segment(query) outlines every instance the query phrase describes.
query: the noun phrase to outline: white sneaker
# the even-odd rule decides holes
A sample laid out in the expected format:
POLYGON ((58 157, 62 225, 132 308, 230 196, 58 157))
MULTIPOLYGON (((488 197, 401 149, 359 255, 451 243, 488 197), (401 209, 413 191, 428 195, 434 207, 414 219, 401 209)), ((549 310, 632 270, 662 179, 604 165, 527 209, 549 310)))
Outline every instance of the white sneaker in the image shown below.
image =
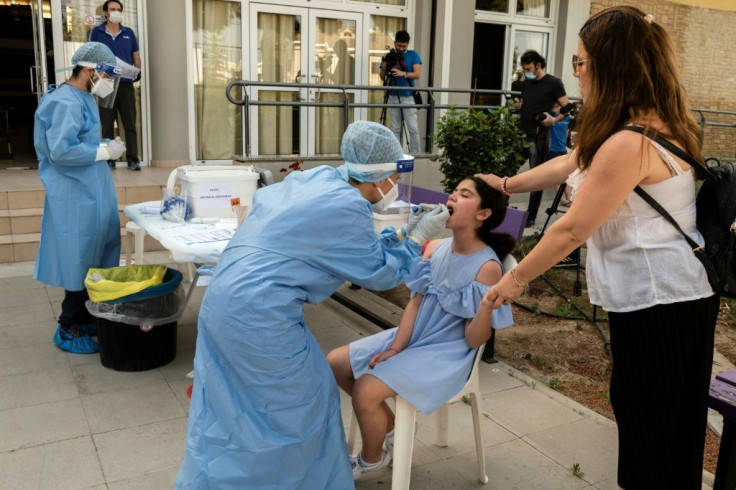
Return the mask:
MULTIPOLYGON (((389 465, 393 468, 393 458, 394 442, 394 438, 395 428, 391 432, 386 434, 384 442, 384 446, 389 453, 391 457, 391 461, 389 465)), ((415 438, 418 430, 418 421, 415 421, 414 434, 415 438)))
POLYGON ((386 466, 391 462, 391 455, 384 446, 382 453, 382 457, 380 461, 376 463, 364 463, 360 454, 350 457, 353 473, 354 480, 362 478, 365 474, 375 470, 377 470, 386 466))

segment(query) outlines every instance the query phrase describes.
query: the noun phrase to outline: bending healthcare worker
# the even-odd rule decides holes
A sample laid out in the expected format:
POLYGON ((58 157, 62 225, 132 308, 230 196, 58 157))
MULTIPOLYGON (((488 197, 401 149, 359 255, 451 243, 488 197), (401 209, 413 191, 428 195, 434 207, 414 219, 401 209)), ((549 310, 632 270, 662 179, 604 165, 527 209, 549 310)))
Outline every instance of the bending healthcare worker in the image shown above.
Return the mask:
POLYGON ((85 303, 88 297, 83 281, 89 268, 105 268, 119 265, 120 247, 120 227, 116 194, 111 172, 106 161, 121 155, 126 148, 120 140, 102 142, 100 138, 100 119, 95 96, 101 99, 113 96, 116 82, 116 59, 108 47, 98 42, 88 42, 79 47, 72 57, 72 76, 60 86, 51 85, 43 96, 35 113, 34 130, 34 144, 39 162, 39 175, 45 190, 45 198, 39 251, 35 265, 34 278, 47 284, 65 288, 65 293, 58 327, 54 335, 54 342, 65 351, 82 354, 98 352, 99 346, 91 336, 97 334, 94 319, 86 310, 85 303))
POLYGON ((321 348, 305 324, 303 304, 323 302, 346 281, 378 291, 395 287, 407 276, 420 255, 421 243, 444 230, 449 213, 442 205, 411 221, 404 230, 387 229, 380 235, 374 233, 371 204, 387 206, 396 193, 397 163, 404 156, 400 144, 389 129, 374 122, 358 121, 347 127, 340 150, 346 163, 338 168, 324 166, 290 174, 280 183, 259 189, 254 196, 253 209, 223 252, 200 309, 185 458, 176 481, 177 488, 320 489, 347 489, 355 486, 340 414, 340 400, 336 383, 321 348))

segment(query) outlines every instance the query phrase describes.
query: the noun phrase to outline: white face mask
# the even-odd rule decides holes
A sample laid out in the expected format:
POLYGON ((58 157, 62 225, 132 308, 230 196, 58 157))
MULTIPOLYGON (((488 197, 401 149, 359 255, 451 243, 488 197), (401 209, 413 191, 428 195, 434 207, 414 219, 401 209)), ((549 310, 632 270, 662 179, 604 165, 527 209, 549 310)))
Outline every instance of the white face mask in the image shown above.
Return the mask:
POLYGON ((92 83, 92 86, 90 90, 90 93, 104 99, 109 96, 113 92, 115 87, 113 79, 109 78, 104 78, 100 77, 97 81, 92 83))
POLYGON ((373 210, 378 212, 383 211, 389 208, 394 201, 399 197, 399 191, 397 183, 396 185, 389 177, 389 181, 391 182, 392 186, 391 190, 386 194, 381 191, 380 187, 377 188, 382 197, 381 201, 372 205, 373 210))
POLYGON ((114 10, 109 12, 109 20, 114 23, 117 24, 121 22, 123 17, 122 11, 118 11, 114 10))

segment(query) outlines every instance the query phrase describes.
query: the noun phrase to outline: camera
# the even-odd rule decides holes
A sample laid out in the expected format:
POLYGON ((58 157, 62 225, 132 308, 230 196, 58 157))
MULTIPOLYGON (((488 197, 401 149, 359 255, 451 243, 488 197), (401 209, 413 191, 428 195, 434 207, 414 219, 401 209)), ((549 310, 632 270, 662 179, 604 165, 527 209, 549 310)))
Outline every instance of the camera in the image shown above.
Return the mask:
MULTIPOLYGON (((559 114, 565 115, 570 114, 571 118, 575 116, 575 111, 576 107, 573 102, 570 102, 564 106, 560 109, 559 114)), ((547 117, 545 113, 538 113, 534 119, 536 124, 538 125, 542 124, 547 117)))
POLYGON ((385 71, 388 77, 393 77, 392 69, 395 67, 400 67, 400 63, 404 60, 404 54, 397 51, 393 48, 385 47, 389 50, 384 57, 385 63, 385 71))

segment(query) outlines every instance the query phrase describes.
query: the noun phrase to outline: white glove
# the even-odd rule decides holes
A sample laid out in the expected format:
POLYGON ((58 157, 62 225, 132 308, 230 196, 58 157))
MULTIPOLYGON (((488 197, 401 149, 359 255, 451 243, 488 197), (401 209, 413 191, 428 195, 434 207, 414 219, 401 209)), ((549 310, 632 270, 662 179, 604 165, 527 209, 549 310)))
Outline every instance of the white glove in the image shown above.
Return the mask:
POLYGON ((418 221, 410 234, 410 238, 419 244, 423 244, 425 241, 438 235, 445 230, 445 224, 450 215, 445 205, 440 204, 434 209, 428 212, 418 221))
POLYGON ((409 215, 408 222, 406 228, 406 233, 408 236, 412 232, 416 225, 421 219, 424 215, 440 206, 440 204, 421 204, 418 206, 413 206, 412 211, 409 215))
POLYGON ((121 141, 120 137, 116 137, 115 139, 108 142, 107 144, 107 148, 110 154, 110 158, 108 159, 114 160, 118 159, 125 151, 125 144, 121 141))

